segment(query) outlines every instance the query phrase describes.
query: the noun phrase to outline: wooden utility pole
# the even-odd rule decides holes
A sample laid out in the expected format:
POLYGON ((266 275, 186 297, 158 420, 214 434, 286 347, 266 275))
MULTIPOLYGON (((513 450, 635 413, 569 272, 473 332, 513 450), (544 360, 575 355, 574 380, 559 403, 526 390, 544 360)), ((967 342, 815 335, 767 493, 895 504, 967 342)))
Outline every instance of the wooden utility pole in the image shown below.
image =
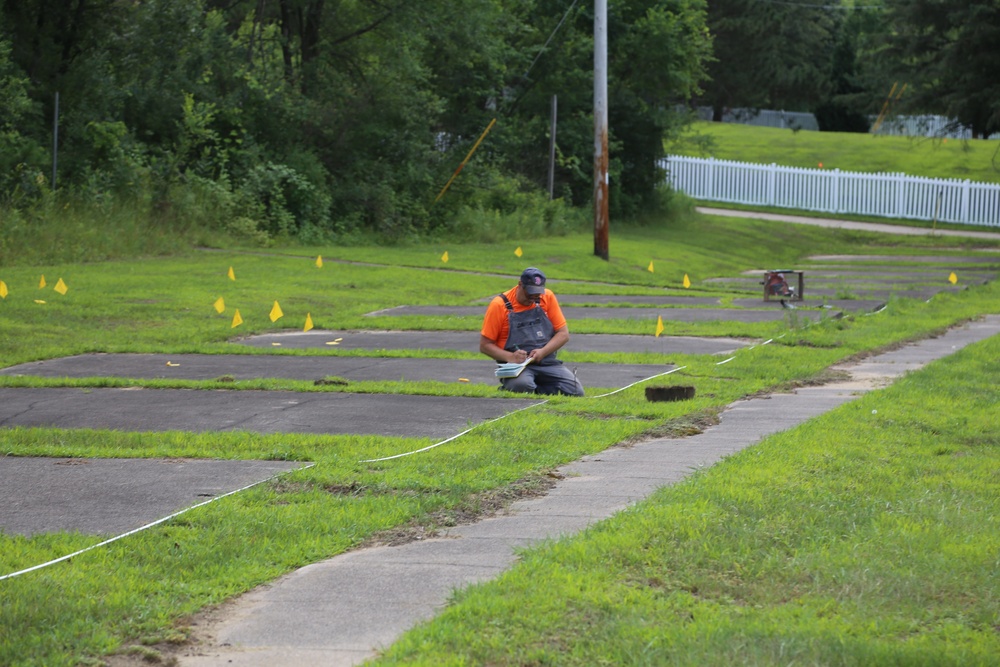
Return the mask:
POLYGON ((594 25, 594 113, 595 133, 594 156, 594 254, 605 260, 609 260, 608 169, 609 164, 608 151, 608 104, 607 81, 607 0, 595 0, 594 25))

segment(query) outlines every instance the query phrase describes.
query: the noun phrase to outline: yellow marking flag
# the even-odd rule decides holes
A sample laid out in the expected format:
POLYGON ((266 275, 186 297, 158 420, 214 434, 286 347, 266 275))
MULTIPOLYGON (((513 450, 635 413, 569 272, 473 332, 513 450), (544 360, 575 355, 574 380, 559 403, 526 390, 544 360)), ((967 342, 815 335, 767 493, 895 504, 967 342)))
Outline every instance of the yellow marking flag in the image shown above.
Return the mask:
POLYGON ((447 263, 449 259, 447 250, 445 251, 441 258, 441 262, 447 263))
POLYGON ((659 337, 664 330, 664 326, 662 320, 662 316, 658 316, 657 324, 655 332, 655 337, 659 337))
POLYGON ((652 261, 651 261, 647 269, 650 273, 654 272, 654 265, 652 261))
POLYGON ((523 253, 522 249, 519 245, 515 250, 514 253, 517 257, 521 257, 523 253))
POLYGON ((223 297, 219 297, 214 303, 213 306, 217 313, 222 314, 225 310, 225 305, 223 297))
POLYGON ((44 304, 47 302, 43 300, 35 299, 34 302, 38 304, 44 304))
POLYGON ((39 289, 45 288, 47 284, 45 278, 44 274, 42 274, 40 280, 39 285, 39 289))
POLYGON ((949 276, 948 280, 952 285, 956 284, 958 280, 957 276, 953 271, 949 276))
POLYGON ((229 279, 234 281, 236 280, 234 270, 232 266, 230 266, 228 270, 228 275, 229 279))
POLYGON ((307 315, 303 331, 307 332, 314 328, 313 322, 311 318, 311 314, 307 312, 307 315))
POLYGON ((66 295, 68 288, 62 279, 63 278, 59 278, 53 290, 62 295, 66 295))
POLYGON ((322 268, 323 264, 323 261, 321 256, 317 256, 317 258, 315 264, 317 268, 322 268))
POLYGON ((8 294, 8 289, 6 283, 0 279, 0 298, 6 298, 8 294))
POLYGON ((688 288, 692 285, 691 284, 689 277, 686 273, 683 279, 683 283, 682 283, 684 288, 688 288))
POLYGON ((243 323, 243 320, 240 314, 239 309, 236 309, 232 323, 231 328, 235 328, 243 323))
POLYGON ((274 322, 283 317, 283 313, 277 301, 275 301, 269 315, 271 321, 274 322))

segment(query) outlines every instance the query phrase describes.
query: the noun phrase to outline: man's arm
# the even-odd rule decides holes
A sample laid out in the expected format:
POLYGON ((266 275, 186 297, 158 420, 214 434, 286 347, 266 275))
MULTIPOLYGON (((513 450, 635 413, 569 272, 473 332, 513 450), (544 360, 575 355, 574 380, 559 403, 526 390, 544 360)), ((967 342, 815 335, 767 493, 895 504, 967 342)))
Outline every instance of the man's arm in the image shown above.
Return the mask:
POLYGON ((510 352, 500 347, 492 340, 486 336, 481 334, 480 345, 480 352, 499 362, 504 363, 510 362, 517 363, 522 363, 528 356, 526 352, 522 350, 518 350, 510 352))
POLYGON ((564 346, 569 340, 568 325, 555 330, 552 337, 548 343, 541 348, 532 351, 529 356, 533 357, 534 361, 540 361, 549 355, 554 353, 564 346))

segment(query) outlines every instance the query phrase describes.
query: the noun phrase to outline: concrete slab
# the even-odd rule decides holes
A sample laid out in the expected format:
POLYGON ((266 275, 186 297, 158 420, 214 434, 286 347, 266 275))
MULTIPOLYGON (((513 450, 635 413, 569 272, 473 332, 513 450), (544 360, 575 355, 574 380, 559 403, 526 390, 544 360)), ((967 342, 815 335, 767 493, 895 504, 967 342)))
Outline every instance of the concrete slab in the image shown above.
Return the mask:
POLYGON ((93 534, 115 535, 135 529, 185 508, 306 465, 300 462, 168 459, 81 459, 18 457, 2 456, 0 460, 0 531, 9 534, 31 535, 45 532, 72 531, 93 534))
POLYGON ((899 272, 845 271, 841 270, 831 271, 806 271, 806 279, 815 282, 825 282, 838 281, 844 279, 856 280, 861 279, 884 285, 900 284, 941 283, 947 282, 950 274, 954 272, 959 280, 967 284, 982 284, 996 278, 997 274, 992 272, 970 271, 956 270, 953 266, 920 272, 899 272))
MULTIPOLYGON (((505 554, 514 562, 517 547, 574 533, 628 505, 630 497, 643 497, 655 487, 673 482, 755 443, 765 436, 791 427, 854 399, 875 384, 847 381, 831 385, 804 388, 791 393, 735 402, 723 413, 719 424, 696 436, 654 439, 629 448, 615 448, 564 466, 558 471, 565 476, 548 496, 513 503, 505 515, 446 530, 447 540, 431 540, 408 544, 405 551, 382 548, 349 553, 299 571, 236 601, 203 633, 202 642, 177 659, 185 667, 214 667, 233 664, 279 667, 303 664, 352 665, 362 662, 414 624, 428 618, 445 605, 453 589, 489 576, 489 570, 503 564, 505 554), (588 487, 592 490, 584 504, 576 491, 588 487), (400 615, 389 618, 386 606, 400 615)), ((939 337, 844 367, 863 376, 882 366, 896 364, 898 369, 944 356, 970 343, 1000 334, 1000 316, 992 316, 939 337)))
MULTIPOLYGON (((936 278, 902 278, 882 280, 861 274, 844 274, 838 277, 823 278, 819 277, 813 277, 806 273, 805 280, 805 294, 809 293, 811 286, 818 286, 857 285, 862 287, 867 286, 876 289, 909 288, 916 286, 939 286, 943 289, 959 289, 964 285, 982 284, 987 282, 987 278, 979 278, 970 274, 961 274, 956 285, 951 285, 947 279, 949 274, 938 274, 936 278)), ((723 277, 706 279, 706 283, 729 285, 755 291, 762 291, 759 280, 752 278, 723 277)))
MULTIPOLYGON (((864 278, 883 283, 887 283, 902 279, 923 280, 929 282, 946 280, 952 271, 974 279, 988 280, 996 277, 996 272, 962 269, 951 266, 941 267, 929 267, 919 270, 893 270, 889 267, 854 266, 850 267, 823 267, 801 267, 805 279, 824 280, 846 278, 864 278)), ((740 274, 749 277, 759 277, 763 272, 756 270, 750 270, 740 274)))
MULTIPOLYGON (((665 322, 670 320, 688 322, 711 321, 731 321, 748 323, 778 321, 786 317, 783 312, 771 310, 753 310, 718 308, 626 308, 565 306, 562 310, 568 321, 587 319, 656 321, 657 317, 662 317, 665 322)), ((416 315, 431 316, 469 316, 482 314, 482 309, 477 307, 419 306, 403 306, 369 313, 369 317, 390 316, 396 317, 416 315)), ((817 312, 811 314, 803 312, 803 317, 818 319, 823 315, 817 312)))
POLYGON ((443 439, 476 424, 537 402, 529 399, 479 398, 394 395, 368 395, 345 393, 309 393, 266 391, 215 391, 146 389, 0 388, 0 429, 14 426, 105 429, 128 431, 246 431, 264 433, 361 434, 443 439))
MULTIPOLYGON (((298 331, 261 335, 234 341, 252 347, 274 347, 275 343, 289 349, 329 349, 333 347, 346 350, 451 350, 478 353, 479 331, 395 331, 343 330, 327 331, 313 330, 308 332, 298 331), (335 346, 329 344, 339 340, 335 346)), ((653 336, 609 334, 584 334, 572 333, 566 351, 595 352, 625 352, 675 354, 728 354, 751 343, 745 340, 730 338, 710 338, 683 336, 653 336)))
POLYGON ((856 294, 862 299, 886 301, 891 297, 902 298, 911 298, 923 300, 927 300, 940 293, 952 291, 959 291, 964 288, 953 288, 949 286, 944 288, 928 287, 909 289, 874 289, 857 285, 834 287, 808 287, 807 296, 818 297, 829 297, 834 298, 845 293, 856 294))
MULTIPOLYGON (((433 380, 448 383, 466 381, 479 384, 500 385, 495 375, 496 364, 485 357, 474 360, 358 357, 336 356, 243 355, 92 354, 28 363, 0 370, 0 375, 16 375, 64 378, 109 377, 139 379, 213 380, 224 377, 240 380, 265 379, 274 378, 313 381, 331 377, 352 381, 412 381, 433 380)), ((675 367, 669 364, 661 365, 570 363, 569 367, 573 369, 585 387, 621 387, 675 367)))
MULTIPOLYGON (((787 303, 797 308, 827 308, 844 312, 870 312, 882 308, 887 302, 883 299, 845 299, 829 297, 825 298, 807 291, 805 298, 801 301, 788 301, 787 303)), ((733 305, 743 308, 761 308, 782 309, 786 307, 781 304, 780 298, 772 297, 769 301, 764 301, 762 296, 758 298, 740 298, 731 300, 733 305)))

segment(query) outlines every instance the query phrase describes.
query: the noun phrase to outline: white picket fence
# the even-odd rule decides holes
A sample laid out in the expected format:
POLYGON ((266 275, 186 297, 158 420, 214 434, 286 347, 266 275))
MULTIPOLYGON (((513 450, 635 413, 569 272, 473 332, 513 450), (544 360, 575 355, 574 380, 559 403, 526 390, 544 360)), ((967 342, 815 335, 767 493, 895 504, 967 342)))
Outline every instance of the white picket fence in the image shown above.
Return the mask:
POLYGON ((947 222, 1000 227, 1000 185, 966 180, 925 178, 899 174, 850 172, 837 170, 811 169, 678 156, 669 156, 660 161, 667 174, 667 182, 676 190, 701 200, 837 213, 947 222))

